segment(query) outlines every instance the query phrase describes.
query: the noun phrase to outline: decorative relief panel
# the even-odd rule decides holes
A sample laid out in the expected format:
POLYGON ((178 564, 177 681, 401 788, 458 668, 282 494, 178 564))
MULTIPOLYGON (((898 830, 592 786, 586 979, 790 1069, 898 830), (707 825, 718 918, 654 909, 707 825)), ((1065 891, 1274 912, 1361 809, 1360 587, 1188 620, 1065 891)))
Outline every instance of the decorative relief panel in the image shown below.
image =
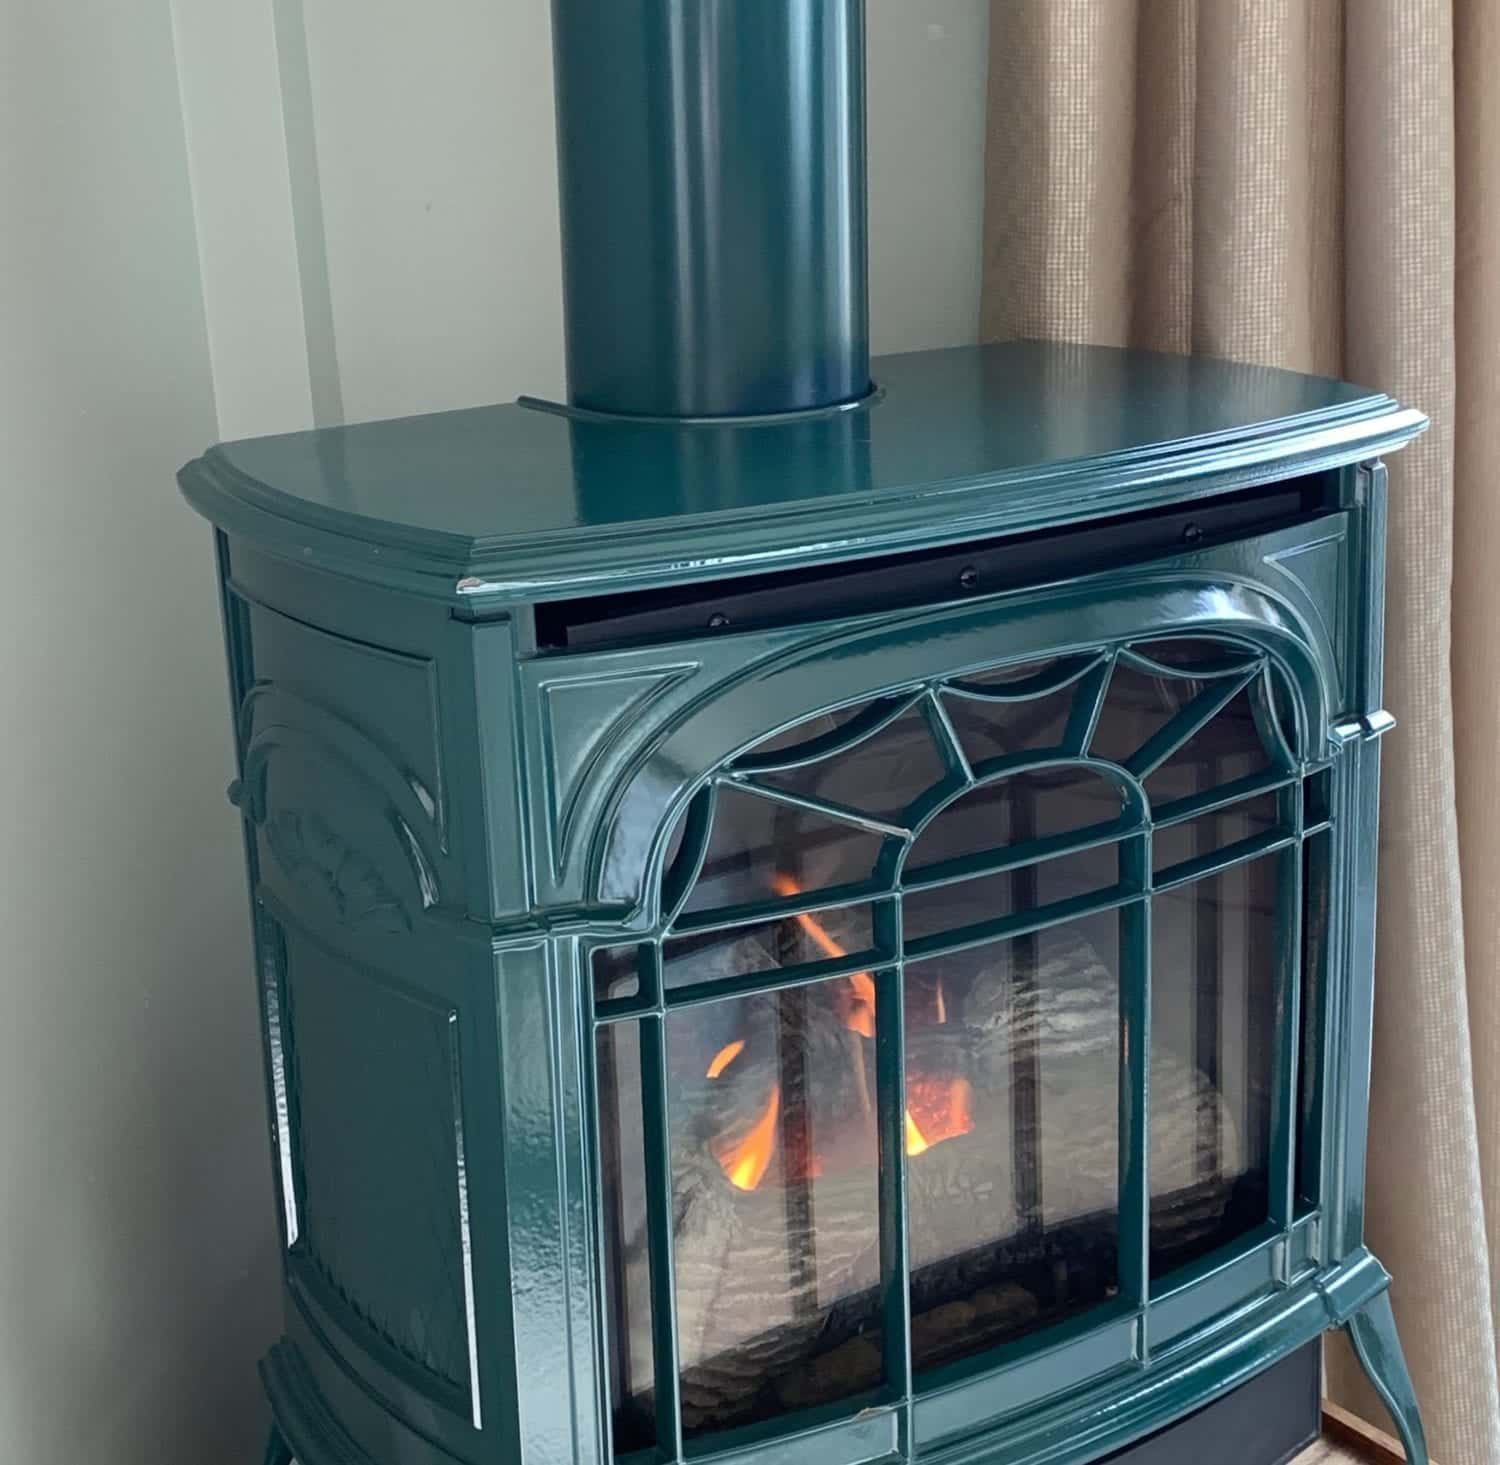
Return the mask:
POLYGON ((367 926, 389 931, 411 930, 411 918, 399 899, 382 878, 375 864, 349 848, 318 814, 287 809, 267 819, 264 830, 269 845, 284 869, 294 878, 312 880, 332 902, 341 923, 352 927, 367 926))
POLYGON ((273 685, 261 684, 252 689, 242 710, 245 752, 242 778, 231 787, 230 797, 260 832, 265 851, 295 889, 326 900, 337 923, 352 927, 373 923, 383 930, 410 929, 412 913, 441 903, 436 832, 412 790, 377 745, 352 724, 273 685))
POLYGON ((431 660, 351 640, 292 620, 255 602, 245 601, 254 676, 240 709, 242 773, 230 796, 259 831, 267 878, 281 878, 288 896, 350 930, 409 931, 416 913, 441 903, 451 859, 435 668, 431 660))
POLYGON ((374 747, 399 783, 408 791, 435 833, 439 850, 447 849, 446 771, 443 764, 436 666, 430 659, 355 640, 296 621, 253 602, 249 614, 256 684, 274 686, 306 706, 320 708, 374 747))
POLYGON ((545 738, 542 771, 549 822, 553 832, 554 870, 560 870, 563 854, 572 837, 582 790, 592 770, 617 746, 646 707, 655 702, 698 669, 694 664, 639 671, 610 671, 545 682, 540 691, 541 720, 545 738))
POLYGON ((1305 607, 1334 651, 1335 665, 1341 669, 1346 661, 1348 616, 1346 535, 1341 527, 1335 534, 1267 554, 1263 562, 1292 582, 1301 593, 1305 607))

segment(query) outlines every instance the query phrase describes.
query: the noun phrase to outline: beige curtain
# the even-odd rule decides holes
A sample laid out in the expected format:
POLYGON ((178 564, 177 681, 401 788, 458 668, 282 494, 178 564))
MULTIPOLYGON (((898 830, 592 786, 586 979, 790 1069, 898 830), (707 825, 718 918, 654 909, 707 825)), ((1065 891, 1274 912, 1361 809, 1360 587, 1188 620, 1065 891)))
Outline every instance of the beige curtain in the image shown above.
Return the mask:
MULTIPOLYGON (((1387 702, 1402 726, 1385 744, 1379 989, 1369 1193, 1370 1241, 1397 1276, 1393 1299, 1440 1465, 1500 1465, 1495 1319, 1500 1315, 1500 322, 1500 0, 993 0, 983 321, 985 338, 1029 335, 1200 352, 1339 375, 1383 389, 1432 416, 1431 433, 1393 460, 1387 702)), ((1380 1409, 1346 1354, 1330 1355, 1330 1388, 1376 1420, 1380 1409)))

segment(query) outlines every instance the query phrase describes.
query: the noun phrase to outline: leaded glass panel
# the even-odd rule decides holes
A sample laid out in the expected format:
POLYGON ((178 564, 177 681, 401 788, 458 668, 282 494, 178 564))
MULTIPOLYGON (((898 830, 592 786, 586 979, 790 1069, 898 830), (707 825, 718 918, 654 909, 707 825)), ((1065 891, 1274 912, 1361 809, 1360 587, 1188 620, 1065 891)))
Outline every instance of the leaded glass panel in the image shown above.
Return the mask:
POLYGON ((907 968, 907 1100, 914 1126, 925 1127, 931 1107, 941 1113, 957 1074, 964 1084, 965 1132, 946 1145, 908 1151, 913 1360, 919 1371, 961 1358, 987 1346, 1016 1339, 1110 1299, 1118 1290, 1120 988, 1117 921, 1110 912, 920 962, 907 968), (909 998, 914 980, 946 994, 943 1009, 919 1011, 909 998))
POLYGON ((817 983, 671 1012, 667 1021, 676 1312, 684 1428, 690 1436, 873 1390, 883 1379, 882 1352, 871 1336, 878 1331, 880 1263, 875 1072, 867 1029, 874 1025, 873 976, 817 983))
POLYGON ((1272 1096, 1278 961, 1276 896, 1278 855, 1233 865, 1220 873, 1158 894, 1152 902, 1152 1062, 1149 1122, 1151 1137, 1151 1253, 1153 1277, 1163 1275, 1265 1224, 1269 1219, 1272 1096))

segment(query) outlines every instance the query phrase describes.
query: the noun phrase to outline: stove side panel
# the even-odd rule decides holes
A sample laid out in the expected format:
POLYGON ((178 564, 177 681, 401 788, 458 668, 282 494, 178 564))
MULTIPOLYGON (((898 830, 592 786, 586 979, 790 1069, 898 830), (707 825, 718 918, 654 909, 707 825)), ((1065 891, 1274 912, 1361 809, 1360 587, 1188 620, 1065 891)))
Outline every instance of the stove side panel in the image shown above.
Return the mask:
POLYGON ((496 961, 489 918, 518 874, 481 811, 480 743, 505 722, 503 695, 477 716, 472 630, 432 603, 306 570, 220 536, 219 545, 239 767, 229 794, 243 816, 254 919, 273 1156, 286 1257, 287 1336, 264 1368, 279 1425, 304 1465, 426 1460, 499 1461, 516 1457, 518 1423, 514 1281, 510 1258, 496 961))

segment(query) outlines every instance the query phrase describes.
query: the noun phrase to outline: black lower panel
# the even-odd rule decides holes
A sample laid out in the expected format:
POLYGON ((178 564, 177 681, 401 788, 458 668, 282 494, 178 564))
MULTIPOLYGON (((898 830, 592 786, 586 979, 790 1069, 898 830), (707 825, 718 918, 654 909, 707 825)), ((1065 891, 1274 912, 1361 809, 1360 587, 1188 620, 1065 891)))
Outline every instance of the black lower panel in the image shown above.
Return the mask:
POLYGON ((1108 1458, 1099 1465, 1283 1465, 1318 1437, 1321 1419, 1321 1343, 1311 1343, 1232 1393, 1143 1442, 1108 1458))

